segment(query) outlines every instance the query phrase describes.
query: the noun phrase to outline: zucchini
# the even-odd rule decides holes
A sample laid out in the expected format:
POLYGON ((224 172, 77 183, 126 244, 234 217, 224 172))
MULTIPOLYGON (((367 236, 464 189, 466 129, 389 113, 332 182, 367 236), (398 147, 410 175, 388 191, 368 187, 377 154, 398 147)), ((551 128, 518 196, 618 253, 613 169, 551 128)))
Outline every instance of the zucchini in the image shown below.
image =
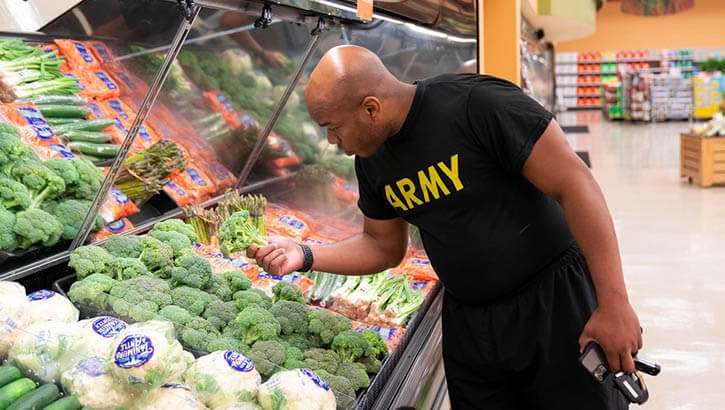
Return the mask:
POLYGON ((92 113, 92 111, 87 108, 74 105, 48 104, 41 105, 37 105, 38 110, 45 116, 51 117, 72 118, 82 118, 92 113))
POLYGON ((100 131, 114 124, 115 120, 103 118, 99 118, 97 119, 87 120, 83 120, 63 125, 55 128, 54 131, 57 134, 63 135, 66 131, 100 131))
POLYGON ((71 141, 81 141, 99 143, 103 143, 107 142, 111 140, 111 136, 107 133, 95 131, 65 131, 62 135, 66 137, 71 141))
POLYGON ((0 410, 5 410, 14 402, 23 396, 36 388, 35 382, 28 378, 21 378, 1 388, 0 389, 0 410))
POLYGON ((113 157, 117 155, 121 147, 113 144, 101 144, 89 142, 73 141, 68 144, 68 146, 71 150, 85 154, 97 157, 113 157))
POLYGON ((19 369, 13 366, 4 366, 0 368, 0 387, 4 386, 20 378, 20 373, 19 369))
POLYGON ((52 104, 71 105, 83 105, 87 103, 87 99, 73 95, 46 95, 32 98, 30 101, 37 105, 48 105, 52 104))
POLYGON ((62 118, 46 117, 45 119, 47 123, 48 123, 52 126, 59 126, 68 124, 76 122, 82 121, 81 119, 73 118, 62 118))
POLYGON ((73 396, 68 396, 57 400, 42 409, 43 410, 77 410, 81 408, 79 401, 73 396))
POLYGON ((31 392, 24 395, 10 405, 6 410, 32 410, 41 409, 59 398, 59 388, 53 383, 43 385, 31 392))

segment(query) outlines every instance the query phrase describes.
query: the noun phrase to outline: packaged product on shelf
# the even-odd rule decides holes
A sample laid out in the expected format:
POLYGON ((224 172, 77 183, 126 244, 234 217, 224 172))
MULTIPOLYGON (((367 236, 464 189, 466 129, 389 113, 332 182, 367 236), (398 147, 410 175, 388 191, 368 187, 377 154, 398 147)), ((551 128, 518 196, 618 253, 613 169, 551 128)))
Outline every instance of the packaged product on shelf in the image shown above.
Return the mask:
POLYGON ((163 189, 172 199, 179 206, 185 206, 191 203, 196 199, 192 193, 185 190, 179 186, 172 180, 165 185, 163 189))
POLYGON ((309 219, 306 214, 275 204, 268 204, 266 211, 266 229, 268 234, 285 236, 299 242, 304 238, 309 236, 311 232, 310 228, 309 219))
POLYGON ((0 358, 4 358, 17 337, 21 334, 22 330, 31 323, 28 313, 29 301, 26 295, 24 287, 16 282, 4 281, 0 281, 0 358))
POLYGON ((202 160, 194 163, 194 165, 202 169, 212 181, 216 188, 215 193, 220 194, 231 188, 236 184, 237 180, 236 176, 234 175, 221 164, 214 160, 202 160))
POLYGON ((240 127, 243 124, 238 120, 236 111, 226 96, 220 91, 205 91, 203 94, 206 99, 214 110, 222 114, 222 116, 227 124, 233 129, 240 127))
POLYGON ((67 65, 76 70, 95 70, 100 69, 100 65, 99 61, 82 41, 63 39, 56 39, 55 43, 66 58, 67 65))
POLYGON ((112 52, 103 42, 99 41, 86 41, 86 48, 91 50, 93 54, 101 64, 105 65, 110 64, 116 64, 114 61, 114 57, 112 52))
POLYGON ((417 256, 409 257, 399 266, 399 271, 416 279, 425 280, 439 280, 431 265, 430 260, 426 257, 418 254, 417 256))
POLYGON ((352 203, 356 203, 359 199, 359 189, 357 185, 349 182, 344 179, 337 176, 333 176, 332 184, 331 184, 333 192, 338 199, 342 201, 352 203))
POLYGON ((270 134, 267 140, 267 142, 270 148, 275 151, 282 152, 284 156, 271 160, 276 167, 281 168, 291 167, 301 164, 291 145, 284 139, 274 134, 270 134))
POLYGON ((120 234, 132 230, 134 227, 130 220, 126 218, 120 218, 120 219, 107 223, 104 226, 99 232, 91 234, 91 238, 93 242, 97 242, 102 240, 110 236, 116 234, 120 234))
POLYGON ((280 282, 284 282, 293 284, 300 288, 304 294, 311 288, 313 287, 315 282, 311 279, 309 277, 298 274, 290 274, 282 276, 273 276, 265 271, 261 270, 255 276, 250 278, 254 287, 260 289, 264 290, 266 294, 272 295, 272 287, 280 282))
POLYGON ((317 235, 314 233, 304 238, 303 238, 302 242, 306 244, 313 245, 328 245, 336 242, 335 240, 323 236, 317 235))
POLYGON ((111 187, 108 197, 102 206, 100 213, 105 223, 109 224, 120 219, 134 214, 138 212, 138 209, 134 203, 121 191, 115 187, 111 187))
MULTIPOLYGON (((123 96, 131 97, 131 100, 141 102, 149 88, 147 84, 141 79, 120 66, 116 66, 112 67, 104 66, 107 72, 120 88, 122 97, 123 96)), ((156 102, 152 111, 157 109, 156 104, 160 104, 156 102)))
POLYGON ((43 289, 28 294, 29 305, 27 313, 32 323, 52 320, 60 322, 73 323, 78 321, 79 317, 79 311, 67 298, 51 290, 43 289))
POLYGON ((406 330, 404 327, 382 327, 373 325, 369 325, 364 323, 353 321, 354 329, 359 332, 362 332, 366 330, 371 330, 380 335, 381 337, 388 347, 389 351, 393 351, 399 344, 401 342, 406 330))
POLYGON ((80 79, 85 88, 78 93, 80 96, 102 100, 120 97, 120 88, 110 77, 105 71, 99 70, 85 71, 81 71, 77 70, 73 73, 80 79))
POLYGON ((216 192, 216 186, 210 177, 198 167, 191 162, 184 171, 177 175, 174 175, 170 178, 173 182, 195 198, 195 203, 202 202, 210 198, 213 193, 216 192))
POLYGON ((53 144, 61 144, 61 142, 54 133, 49 124, 45 121, 44 117, 35 104, 30 101, 25 103, 12 103, 0 105, 0 112, 11 122, 17 127, 23 141, 30 146, 41 146, 48 147, 53 144))

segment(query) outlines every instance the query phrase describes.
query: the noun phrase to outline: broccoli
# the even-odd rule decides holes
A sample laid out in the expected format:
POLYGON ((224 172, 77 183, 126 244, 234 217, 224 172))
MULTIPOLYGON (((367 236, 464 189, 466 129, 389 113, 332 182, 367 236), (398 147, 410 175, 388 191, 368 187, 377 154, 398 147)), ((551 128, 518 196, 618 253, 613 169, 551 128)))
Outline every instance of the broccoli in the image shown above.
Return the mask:
POLYGON ((304 305, 305 300, 302 294, 302 290, 296 285, 288 282, 280 281, 272 287, 273 294, 273 298, 272 303, 276 303, 279 301, 284 300, 298 302, 304 305))
POLYGON ((88 276, 84 279, 73 283, 67 294, 70 300, 77 303, 84 303, 100 309, 106 309, 108 305, 108 293, 118 281, 102 273, 96 273, 88 276))
POLYGON ((366 356, 357 362, 365 366, 366 371, 371 374, 375 374, 379 372, 382 364, 380 360, 372 356, 366 356))
POLYGON ((230 288, 232 292, 247 290, 251 288, 251 282, 243 272, 239 271, 231 271, 219 274, 228 282, 230 288))
POLYGON ((223 329, 222 334, 223 336, 235 339, 241 341, 244 334, 244 330, 241 324, 235 321, 231 322, 223 329))
POLYGON ((304 352, 305 351, 312 348, 313 346, 311 342, 307 337, 307 334, 300 334, 292 333, 294 334, 280 336, 281 340, 284 340, 292 346, 296 347, 304 352))
POLYGON ((186 323, 185 327, 195 329, 209 334, 218 337, 221 335, 217 328, 208 321, 200 317, 194 317, 186 323))
MULTIPOLYGON (((80 228, 85 218, 89 211, 91 203, 88 201, 72 199, 68 199, 58 203, 53 210, 53 215, 61 222, 63 229, 62 238, 68 240, 74 239, 78 234, 80 228)), ((103 228, 103 218, 99 214, 91 230, 98 231, 103 228)))
POLYGON ((336 373, 335 374, 339 376, 344 377, 350 381, 351 387, 356 390, 369 387, 370 381, 364 365, 357 363, 344 362, 339 365, 336 373))
POLYGON ((18 210, 27 209, 31 203, 31 198, 28 189, 21 183, 6 177, 0 177, 0 205, 3 206, 7 209, 14 209, 18 210))
POLYGON ((209 342, 204 350, 210 353, 217 351, 224 350, 231 350, 240 352, 245 353, 249 350, 248 346, 244 345, 236 339, 229 337, 222 337, 220 338, 214 339, 209 342))
POLYGON ((183 254, 191 251, 191 242, 188 237, 180 233, 172 231, 163 231, 153 230, 149 232, 149 236, 153 237, 167 244, 172 248, 174 257, 178 257, 183 254))
POLYGON ((286 300, 280 300, 271 307, 269 311, 273 314, 280 324, 282 334, 287 335, 294 333, 306 334, 309 323, 308 310, 304 304, 297 302, 286 300))
MULTIPOLYGON (((137 322, 142 322, 154 319, 158 315, 156 315, 159 310, 159 305, 149 300, 145 300, 137 304, 130 305, 128 312, 125 316, 126 316, 137 322)), ((120 314, 120 312, 116 312, 120 314)))
POLYGON ((210 302, 203 314, 203 318, 207 320, 219 330, 221 330, 226 327, 228 323, 234 321, 238 313, 238 311, 232 302, 224 302, 220 300, 210 302))
POLYGON ((30 195, 31 201, 29 208, 36 208, 46 199, 52 199, 57 197, 63 193, 66 188, 64 180, 40 162, 32 161, 24 161, 15 165, 12 170, 12 174, 13 178, 25 185, 30 195))
POLYGON ((247 307, 253 305, 257 305, 264 309, 269 309, 272 305, 270 297, 265 294, 261 290, 252 288, 252 289, 241 291, 236 292, 233 297, 236 305, 239 310, 243 310, 247 307))
POLYGON ((332 349, 338 352, 342 361, 345 362, 353 362, 364 356, 370 356, 372 351, 371 347, 366 338, 361 334, 354 330, 346 330, 335 336, 332 343, 332 349))
POLYGON ((11 173, 14 166, 18 163, 26 161, 38 161, 37 155, 33 153, 29 146, 24 143, 19 137, 19 135, 14 135, 3 131, 4 132, 0 132, 0 174, 9 176, 11 173))
POLYGON ((271 313, 256 305, 252 305, 242 310, 235 320, 242 325, 243 333, 242 342, 246 344, 250 345, 259 340, 270 340, 276 338, 280 332, 280 324, 271 313))
POLYGON ((103 248, 93 245, 86 245, 78 248, 71 253, 68 265, 76 271, 77 279, 80 280, 91 274, 96 273, 111 274, 111 267, 114 257, 103 248))
POLYGON ((232 300, 232 291, 226 279, 218 274, 212 274, 210 280, 207 285, 204 289, 206 292, 216 296, 223 301, 227 302, 232 300))
POLYGON ((180 338, 182 342, 186 347, 200 351, 205 351, 210 342, 214 340, 214 336, 206 332, 197 329, 184 327, 180 333, 180 338))
POLYGON ((262 238, 250 216, 248 210, 242 210, 236 212, 223 222, 218 231, 218 240, 223 254, 226 258, 231 254, 245 251, 251 244, 266 245, 266 241, 262 238))
POLYGON ((172 304, 171 290, 166 282, 160 279, 149 276, 139 276, 126 280, 117 282, 113 287, 110 292, 111 299, 112 303, 118 300, 123 300, 131 304, 137 304, 144 301, 149 301, 155 303, 158 309, 172 304))
POLYGON ((346 409, 352 407, 356 398, 355 391, 347 378, 330 373, 321 369, 315 371, 318 376, 327 383, 334 394, 338 408, 346 409))
POLYGON ((198 238, 194 229, 191 225, 187 224, 179 219, 171 219, 164 221, 160 222, 154 225, 153 231, 170 231, 179 233, 184 235, 192 242, 196 242, 198 238))
POLYGON ((114 256, 128 258, 138 258, 141 254, 143 249, 141 245, 142 238, 138 236, 131 236, 111 235, 106 241, 103 247, 107 251, 114 256))
POLYGON ((192 320, 193 316, 185 309, 181 307, 174 305, 168 305, 163 308, 158 312, 160 316, 176 325, 184 326, 185 325, 192 320))
POLYGON ((256 368, 261 375, 268 377, 280 370, 282 370, 281 366, 285 361, 285 350, 283 345, 274 340, 262 340, 256 342, 246 354, 253 362, 256 368))
POLYGON ((13 230, 16 220, 15 214, 5 209, 4 207, 0 206, 0 250, 8 251, 12 251, 16 249, 18 245, 17 236, 13 230))
POLYGON ((44 162, 43 164, 57 175, 63 179, 65 184, 67 188, 75 185, 78 183, 80 176, 77 170, 73 165, 71 161, 63 158, 54 158, 44 162))
POLYGON ((15 224, 13 230, 17 237, 19 248, 26 249, 32 245, 40 242, 42 245, 47 247, 55 245, 59 241, 62 234, 63 228, 60 222, 54 217, 41 209, 35 208, 30 208, 17 213, 15 224))
POLYGON ((320 348, 313 348, 308 350, 304 351, 303 356, 307 367, 315 371, 320 370, 324 370, 334 374, 337 370, 340 360, 338 353, 334 351, 320 348))
POLYGON ((173 266, 173 251, 171 247, 155 238, 147 236, 142 239, 141 243, 142 251, 139 258, 153 275, 162 278, 170 278, 173 266))
POLYGON ((211 296, 205 292, 198 289, 185 286, 179 287, 171 290, 171 297, 173 300, 173 304, 177 305, 188 310, 193 315, 197 316, 202 314, 206 307, 211 301, 211 296))
POLYGON ((175 259, 175 266, 172 270, 171 282, 174 287, 184 285, 200 289, 202 289, 208 284, 211 279, 212 274, 210 262, 203 257, 193 252, 188 252, 175 259))
POLYGON ((75 199, 93 200, 100 189, 104 176, 100 169, 84 158, 73 159, 72 163, 79 176, 77 183, 74 184, 67 188, 67 193, 72 195, 75 199))
POLYGON ((113 260, 110 265, 110 271, 115 278, 119 280, 124 280, 144 275, 150 275, 144 264, 140 260, 133 258, 120 258, 120 257, 113 260))
POLYGON ((381 336, 377 332, 367 329, 362 332, 362 336, 367 340, 371 348, 371 352, 370 356, 375 358, 380 359, 384 358, 388 353, 388 349, 387 345, 383 340, 381 336))
POLYGON ((45 200, 44 202, 40 204, 38 208, 48 213, 49 214, 53 215, 58 205, 58 200, 45 200))
POLYGON ((341 315, 336 314, 326 310, 320 310, 318 311, 310 311, 308 316, 310 320, 308 331, 312 335, 314 343, 322 347, 330 346, 335 336, 343 331, 352 330, 353 326, 349 319, 341 315))
POLYGON ((290 345, 286 342, 282 341, 279 341, 285 349, 285 360, 283 364, 283 367, 290 370, 298 368, 306 368, 307 366, 304 360, 303 352, 299 349, 290 345))

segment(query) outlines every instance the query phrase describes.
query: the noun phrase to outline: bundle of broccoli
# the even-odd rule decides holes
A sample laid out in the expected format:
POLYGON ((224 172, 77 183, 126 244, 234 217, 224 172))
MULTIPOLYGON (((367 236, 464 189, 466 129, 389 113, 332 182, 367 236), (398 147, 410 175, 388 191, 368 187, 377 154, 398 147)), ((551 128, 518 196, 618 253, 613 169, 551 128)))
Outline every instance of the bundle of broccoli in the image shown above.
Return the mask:
MULTIPOLYGON (((87 160, 55 158, 44 162, 21 140, 18 132, 14 127, 7 124, 0 124, 0 250, 11 251, 22 249, 38 244, 48 247, 56 244, 61 239, 71 240, 77 235, 83 220, 88 213, 91 202, 99 189, 104 178, 100 170, 87 160)), ((99 215, 93 228, 96 232, 102 228, 103 222, 99 215)))

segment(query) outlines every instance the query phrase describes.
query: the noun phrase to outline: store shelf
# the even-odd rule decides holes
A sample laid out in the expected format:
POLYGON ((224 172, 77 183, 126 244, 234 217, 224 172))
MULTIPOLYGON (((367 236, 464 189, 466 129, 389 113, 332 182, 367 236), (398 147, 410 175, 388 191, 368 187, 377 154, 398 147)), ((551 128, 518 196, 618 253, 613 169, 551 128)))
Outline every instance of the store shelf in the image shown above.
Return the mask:
POLYGON ((587 61, 565 62, 561 62, 557 61, 555 65, 577 65, 598 64, 621 63, 649 62, 672 61, 688 61, 695 60, 692 58, 660 58, 648 57, 650 58, 645 58, 608 60, 595 60, 587 61))
POLYGON ((558 76, 562 76, 589 75, 615 75, 618 73, 616 72, 578 72, 576 73, 559 73, 555 74, 558 76))

